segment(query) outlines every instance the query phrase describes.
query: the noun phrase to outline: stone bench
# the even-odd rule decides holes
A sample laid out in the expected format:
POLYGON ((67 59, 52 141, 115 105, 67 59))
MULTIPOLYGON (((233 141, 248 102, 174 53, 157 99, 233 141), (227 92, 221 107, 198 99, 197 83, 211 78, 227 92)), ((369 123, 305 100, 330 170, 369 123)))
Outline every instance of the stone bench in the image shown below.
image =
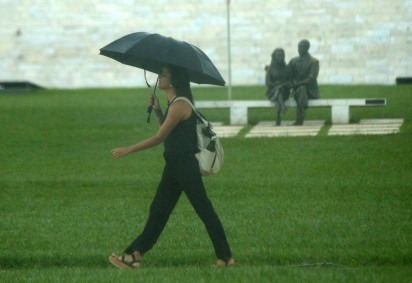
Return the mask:
MULTIPOLYGON (((350 106, 386 106, 386 98, 374 98, 362 99, 352 98, 350 99, 319 99, 309 100, 309 107, 331 107, 331 118, 332 124, 348 124, 350 119, 350 106)), ((200 109, 205 108, 230 108, 230 125, 246 125, 248 122, 248 108, 273 108, 275 107, 274 103, 268 100, 228 100, 224 101, 196 101, 196 108, 200 109)), ((290 99, 285 103, 287 107, 296 107, 296 102, 292 99, 290 99)))

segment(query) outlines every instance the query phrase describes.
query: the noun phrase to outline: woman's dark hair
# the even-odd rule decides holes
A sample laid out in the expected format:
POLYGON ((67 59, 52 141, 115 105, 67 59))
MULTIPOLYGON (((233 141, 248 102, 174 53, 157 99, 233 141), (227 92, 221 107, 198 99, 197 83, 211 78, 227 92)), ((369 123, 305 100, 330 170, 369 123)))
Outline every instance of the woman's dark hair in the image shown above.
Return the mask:
POLYGON ((170 72, 171 76, 171 83, 174 88, 175 88, 177 96, 182 96, 188 98, 193 104, 193 98, 190 86, 190 82, 188 73, 186 69, 178 66, 173 65, 169 65, 167 66, 170 72))
POLYGON ((283 48, 278 48, 274 49, 274 50, 271 55, 273 59, 274 56, 275 58, 275 54, 279 52, 283 52, 281 53, 285 54, 285 52, 283 48))
MULTIPOLYGON (((283 53, 283 56, 285 56, 285 52, 284 49, 280 48, 276 48, 272 53, 271 55, 272 59, 272 63, 275 64, 276 53, 283 53)), ((280 62, 279 65, 282 66, 286 66, 286 62, 284 61, 282 62, 280 62)))

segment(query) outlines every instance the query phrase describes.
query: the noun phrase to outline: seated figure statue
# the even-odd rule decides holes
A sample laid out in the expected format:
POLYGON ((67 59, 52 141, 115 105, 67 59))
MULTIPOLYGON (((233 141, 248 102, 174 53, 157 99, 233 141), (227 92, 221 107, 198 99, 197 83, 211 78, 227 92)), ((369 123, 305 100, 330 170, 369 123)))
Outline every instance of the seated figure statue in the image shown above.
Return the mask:
POLYGON ((305 111, 308 107, 308 99, 315 99, 320 97, 317 79, 319 72, 319 61, 315 58, 311 56, 309 52, 310 44, 308 40, 304 39, 299 42, 298 49, 299 56, 292 59, 291 60, 288 65, 293 83, 292 87, 293 89, 292 93, 297 105, 296 120, 294 125, 303 125, 305 115, 305 111))
POLYGON ((285 51, 281 48, 276 48, 272 53, 271 57, 271 61, 270 65, 265 67, 266 72, 265 83, 267 87, 266 95, 268 99, 275 103, 275 112, 276 125, 280 126, 281 122, 281 113, 286 111, 286 107, 284 102, 289 98, 289 93, 291 84, 289 71, 287 66, 285 62, 285 51))

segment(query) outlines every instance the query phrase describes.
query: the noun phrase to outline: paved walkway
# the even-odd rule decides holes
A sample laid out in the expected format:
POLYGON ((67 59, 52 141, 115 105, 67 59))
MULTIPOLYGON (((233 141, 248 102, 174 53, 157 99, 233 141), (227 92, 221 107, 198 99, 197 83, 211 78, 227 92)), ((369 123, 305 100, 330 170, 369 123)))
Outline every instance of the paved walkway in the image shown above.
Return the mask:
MULTIPOLYGON (((293 121, 282 121, 281 126, 276 126, 274 122, 269 121, 261 122, 252 128, 245 136, 246 138, 263 137, 312 136, 316 136, 325 125, 325 121, 311 120, 305 121, 303 126, 293 126, 293 121)), ((327 136, 346 135, 378 135, 395 134, 400 132, 400 128, 405 120, 401 119, 365 119, 356 124, 332 125, 327 132, 327 136)), ((223 125, 220 123, 213 123, 215 132, 221 137, 232 137, 237 136, 244 127, 242 126, 237 126, 223 125)))
POLYGON ((334 125, 329 129, 328 135, 376 135, 395 134, 400 132, 400 128, 403 123, 403 119, 372 119, 366 120, 360 120, 359 124, 334 125))

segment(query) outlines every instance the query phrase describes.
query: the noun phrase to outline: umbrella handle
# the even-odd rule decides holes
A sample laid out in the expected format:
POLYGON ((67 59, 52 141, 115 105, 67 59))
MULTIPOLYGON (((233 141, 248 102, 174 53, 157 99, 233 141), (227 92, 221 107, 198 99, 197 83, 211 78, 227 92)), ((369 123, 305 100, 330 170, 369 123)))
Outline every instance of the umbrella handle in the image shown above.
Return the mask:
POLYGON ((153 107, 150 105, 149 105, 146 110, 147 114, 148 112, 147 121, 145 122, 150 123, 151 112, 152 112, 153 107))
MULTIPOLYGON (((147 114, 148 112, 147 123, 150 123, 150 119, 152 110, 153 110, 153 106, 151 105, 149 105, 146 110, 147 114)), ((153 95, 156 96, 156 91, 159 79, 159 77, 158 77, 154 88, 154 91, 153 95)), ((146 81, 146 82, 149 87, 151 86, 147 83, 147 79, 146 81)))
POLYGON ((150 114, 151 113, 153 109, 152 105, 149 105, 146 110, 146 112, 150 114))

